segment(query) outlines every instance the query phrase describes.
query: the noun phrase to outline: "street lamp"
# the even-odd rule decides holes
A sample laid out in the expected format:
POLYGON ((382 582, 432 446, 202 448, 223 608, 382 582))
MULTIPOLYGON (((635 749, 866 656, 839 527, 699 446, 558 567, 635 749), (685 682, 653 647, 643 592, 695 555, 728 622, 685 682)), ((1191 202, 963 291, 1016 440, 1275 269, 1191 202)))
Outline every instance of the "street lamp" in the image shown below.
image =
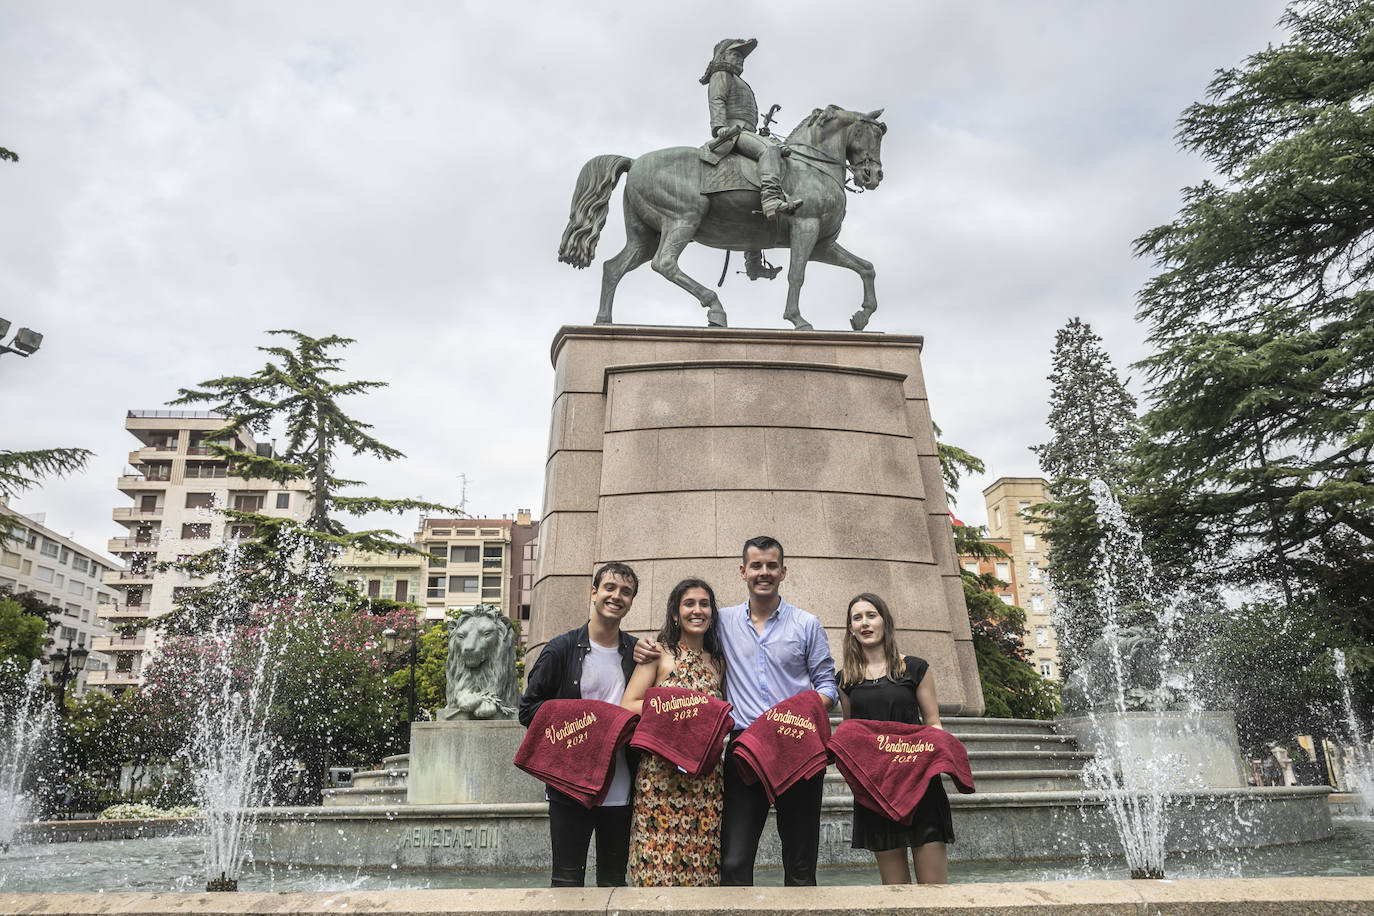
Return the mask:
POLYGON ((0 318, 0 353, 14 353, 27 358, 40 347, 43 338, 42 334, 27 328, 20 328, 8 345, 3 343, 4 338, 8 336, 11 325, 9 320, 0 318))
MULTIPOLYGON (((415 721, 416 703, 415 674, 417 661, 417 647, 418 623, 412 618, 410 625, 409 656, 408 720, 412 725, 415 721)), ((389 627, 383 631, 382 635, 385 641, 385 647, 388 654, 394 655, 397 645, 398 631, 389 627)))
POLYGON ((48 660, 52 682, 59 687, 58 715, 63 717, 65 710, 65 699, 66 685, 76 679, 85 666, 89 653, 87 649, 74 645, 75 635, 68 638, 67 648, 55 650, 48 660))

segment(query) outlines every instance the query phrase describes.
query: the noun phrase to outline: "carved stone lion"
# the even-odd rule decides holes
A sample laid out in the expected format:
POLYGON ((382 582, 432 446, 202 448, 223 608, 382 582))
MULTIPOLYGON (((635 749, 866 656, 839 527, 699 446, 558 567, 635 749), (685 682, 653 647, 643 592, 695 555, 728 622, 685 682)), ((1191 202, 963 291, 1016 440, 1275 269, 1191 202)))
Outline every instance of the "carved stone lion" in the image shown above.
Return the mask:
POLYGON ((438 712, 440 720, 515 718, 519 695, 515 667, 515 637, 513 623, 495 607, 480 605, 463 612, 451 626, 446 665, 446 706, 438 712))

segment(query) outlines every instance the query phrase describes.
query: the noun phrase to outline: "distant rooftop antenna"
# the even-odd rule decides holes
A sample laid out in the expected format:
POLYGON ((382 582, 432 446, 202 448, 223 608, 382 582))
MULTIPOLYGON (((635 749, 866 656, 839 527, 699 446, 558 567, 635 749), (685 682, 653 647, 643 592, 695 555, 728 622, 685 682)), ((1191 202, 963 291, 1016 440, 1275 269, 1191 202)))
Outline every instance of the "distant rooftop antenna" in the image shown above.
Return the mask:
POLYGON ((460 515, 468 516, 466 508, 467 502, 467 490, 469 479, 466 473, 461 473, 457 476, 461 483, 459 506, 460 515))

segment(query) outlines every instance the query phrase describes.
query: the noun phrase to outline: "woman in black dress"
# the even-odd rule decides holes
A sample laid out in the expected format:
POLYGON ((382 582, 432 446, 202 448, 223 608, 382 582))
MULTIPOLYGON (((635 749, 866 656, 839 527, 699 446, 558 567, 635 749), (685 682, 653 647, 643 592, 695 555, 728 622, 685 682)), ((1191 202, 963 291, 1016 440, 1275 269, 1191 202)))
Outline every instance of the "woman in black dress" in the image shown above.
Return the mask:
MULTIPOLYGON (((933 680, 926 661, 914 656, 902 656, 897 649, 892 615, 881 597, 865 592, 852 599, 847 612, 848 630, 844 643, 843 664, 838 679, 842 707, 846 718, 899 722, 942 728, 933 680)), ((954 840, 950 805, 941 779, 932 779, 908 827, 856 802, 853 809, 852 847, 874 851, 882 884, 910 884, 912 878, 906 862, 909 848, 918 884, 947 884, 946 844, 954 840)))

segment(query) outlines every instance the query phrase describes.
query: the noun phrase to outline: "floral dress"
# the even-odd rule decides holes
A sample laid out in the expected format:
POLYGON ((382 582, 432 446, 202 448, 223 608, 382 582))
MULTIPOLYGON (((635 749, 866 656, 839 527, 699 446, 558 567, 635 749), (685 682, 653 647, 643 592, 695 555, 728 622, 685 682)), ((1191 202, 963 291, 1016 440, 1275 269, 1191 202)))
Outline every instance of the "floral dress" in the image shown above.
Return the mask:
MULTIPOLYGON (((714 769, 700 778, 691 778, 657 755, 645 752, 639 764, 635 787, 629 861, 629 883, 634 886, 719 886, 720 880, 721 819, 723 804, 723 771, 719 761, 714 769)), ((711 670, 700 652, 684 648, 674 670, 657 686, 686 688, 723 700, 718 676, 711 670)))

